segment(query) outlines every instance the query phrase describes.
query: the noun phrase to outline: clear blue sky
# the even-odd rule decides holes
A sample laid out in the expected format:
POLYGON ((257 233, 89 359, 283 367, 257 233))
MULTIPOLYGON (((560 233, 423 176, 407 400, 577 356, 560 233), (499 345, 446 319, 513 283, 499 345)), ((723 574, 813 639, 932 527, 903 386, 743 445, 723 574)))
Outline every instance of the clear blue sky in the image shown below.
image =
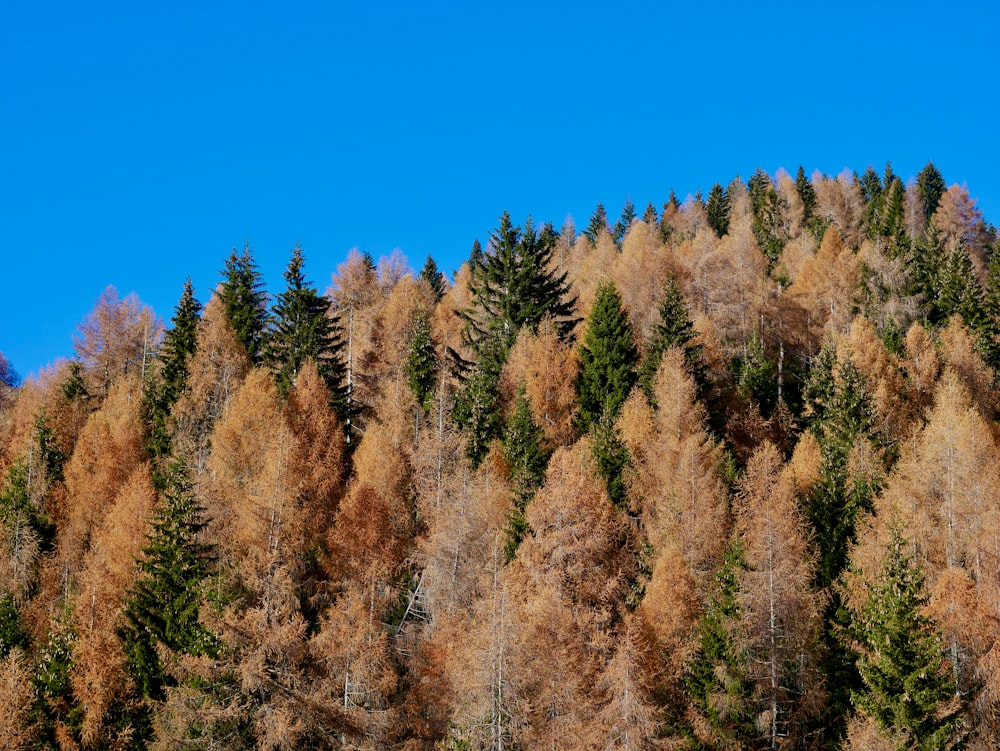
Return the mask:
POLYGON ((399 247, 418 269, 429 252, 448 273, 463 261, 474 239, 486 237, 502 211, 559 225, 570 213, 583 226, 598 201, 615 217, 625 201, 664 203, 672 187, 680 197, 760 168, 836 172, 892 162, 896 174, 911 178, 931 158, 949 183, 965 183, 989 221, 1000 224, 998 11, 992 2, 683 3, 318 3, 93 3, 5 0, 0 15, 0 349, 23 376, 72 351, 72 333, 106 285, 137 294, 167 322, 188 274, 205 302, 230 249, 249 239, 271 292, 279 291, 291 247, 301 241, 311 279, 324 290, 335 267, 355 245, 377 257, 399 247))

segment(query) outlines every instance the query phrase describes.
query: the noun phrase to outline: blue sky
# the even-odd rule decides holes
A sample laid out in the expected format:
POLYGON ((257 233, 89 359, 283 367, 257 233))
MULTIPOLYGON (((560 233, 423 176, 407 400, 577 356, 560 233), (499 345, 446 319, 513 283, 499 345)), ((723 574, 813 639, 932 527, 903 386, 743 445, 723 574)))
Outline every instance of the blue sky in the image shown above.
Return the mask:
POLYGON ((353 246, 381 256, 399 247, 418 269, 430 252, 449 273, 463 261, 475 237, 485 240, 502 211, 560 225, 569 214, 582 226, 599 201, 616 217, 625 201, 663 203, 672 187, 680 197, 757 168, 837 172, 891 162, 896 173, 909 178, 932 159, 950 183, 965 183, 989 221, 1000 224, 1000 151, 997 147, 998 12, 993 3, 687 3, 444 3, 82 3, 5 0, 0 15, 0 349, 23 376, 72 351, 72 333, 106 285, 133 292, 168 321, 187 275, 205 302, 231 248, 249 240, 271 292, 277 292, 292 246, 302 243, 310 277, 321 290, 353 246))

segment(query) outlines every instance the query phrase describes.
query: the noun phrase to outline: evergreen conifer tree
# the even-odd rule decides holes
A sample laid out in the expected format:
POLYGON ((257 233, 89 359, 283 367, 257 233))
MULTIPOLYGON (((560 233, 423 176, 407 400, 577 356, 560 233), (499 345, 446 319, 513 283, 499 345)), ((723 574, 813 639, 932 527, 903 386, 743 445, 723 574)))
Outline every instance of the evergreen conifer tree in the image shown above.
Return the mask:
POLYGON ((805 174, 804 169, 800 164, 797 171, 795 183, 798 195, 803 205, 803 224, 808 225, 814 214, 816 206, 816 197, 815 190, 811 182, 805 174))
POLYGON ((152 529, 139 564, 139 576, 126 595, 123 611, 125 622, 118 631, 131 673, 142 695, 159 699, 167 680, 156 648, 158 644, 175 653, 193 655, 212 655, 216 649, 215 638, 199 621, 199 612, 203 597, 203 583, 212 570, 212 547, 201 541, 199 535, 206 526, 201 507, 191 490, 190 483, 180 463, 174 463, 170 468, 161 506, 156 510, 151 525, 152 529))
POLYGON ((652 201, 649 201, 643 215, 642 220, 652 226, 656 226, 659 220, 656 209, 652 201))
POLYGON ((745 565, 739 544, 731 544, 715 579, 715 586, 698 628, 698 647, 685 672, 685 685, 695 711, 703 721, 695 731, 695 749, 751 748, 756 734, 751 706, 751 686, 744 657, 739 646, 738 631, 741 616, 739 576, 745 565))
POLYGON ((505 212, 491 238, 489 250, 473 267, 470 285, 474 306, 459 313, 466 323, 465 334, 467 342, 478 355, 485 344, 494 347, 492 340, 499 338, 510 346, 522 326, 534 328, 545 317, 552 317, 561 336, 566 336, 577 322, 571 318, 576 298, 569 298, 570 290, 565 273, 559 274, 553 268, 554 241, 549 233, 538 233, 529 218, 523 230, 511 222, 509 214, 505 212))
POLYGON ((512 507, 508 513, 508 520, 504 550, 507 562, 513 559, 520 544, 528 530, 525 513, 528 504, 544 482, 549 455, 543 448, 544 433, 534 420, 529 402, 522 387, 515 403, 514 410, 507 424, 502 443, 503 456, 510 467, 510 479, 512 491, 512 507))
POLYGON ((947 254, 945 263, 940 272, 940 280, 939 295, 936 306, 939 320, 944 321, 954 315, 959 315, 970 331, 980 331, 984 317, 983 291, 979 284, 970 256, 960 243, 951 253, 947 254))
POLYGON ((580 350, 580 368, 576 381, 576 387, 580 409, 579 422, 581 428, 585 431, 606 415, 612 419, 618 414, 636 380, 635 366, 639 360, 631 325, 621 299, 613 283, 605 282, 598 289, 593 307, 587 321, 587 327, 580 350))
POLYGON ((429 321, 425 315, 419 315, 414 322, 407 349, 407 356, 404 367, 407 382, 424 411, 428 411, 433 400, 435 387, 437 382, 439 366, 429 321))
POLYGON ((688 316, 688 310, 681 291, 672 275, 668 278, 658 310, 658 320, 654 325, 647 340, 646 347, 637 371, 637 380, 651 404, 655 406, 653 391, 654 382, 664 353, 670 348, 681 347, 684 351, 686 364, 699 386, 703 388, 705 381, 704 366, 699 362, 703 347, 691 343, 695 335, 695 330, 688 316))
POLYGON ((937 209, 941 198, 947 189, 944 178, 933 163, 929 161, 917 176, 917 189, 923 203, 924 215, 928 220, 933 216, 937 209))
POLYGON ((228 316, 238 339, 244 346, 252 362, 256 364, 260 362, 263 352, 264 340, 268 325, 267 296, 260 273, 253 258, 250 244, 246 242, 240 254, 234 249, 226 262, 220 292, 228 316))
POLYGON ((820 475, 810 494, 807 504, 807 512, 814 529, 818 557, 815 583, 821 588, 827 587, 837 579, 846 566, 850 544, 854 542, 856 522, 860 511, 870 510, 873 496, 878 489, 875 478, 850 477, 849 461, 852 450, 858 441, 875 439, 874 411, 864 377, 850 359, 838 362, 837 375, 817 432, 821 451, 820 475))
POLYGON ((312 359, 331 394, 334 405, 343 415, 346 403, 344 380, 344 367, 340 357, 341 343, 335 322, 329 316, 331 302, 306 281, 304 270, 304 258, 300 246, 296 244, 284 276, 287 284, 286 290, 277 296, 273 312, 273 325, 266 346, 267 359, 275 373, 279 391, 286 392, 292 387, 303 364, 312 359))
POLYGON ((610 231, 607 213, 602 203, 598 203, 590 219, 588 226, 582 234, 588 238, 591 242, 596 244, 597 239, 601 232, 608 232, 610 231))
POLYGON ((745 354, 734 362, 733 369, 737 390, 743 397, 753 400, 758 406, 763 416, 769 416, 777 402, 777 382, 774 376, 774 364, 767 357, 759 334, 755 328, 746 346, 745 354))
POLYGON ((747 184, 753 217, 752 222, 752 229, 759 248, 772 264, 776 263, 788 238, 783 227, 782 216, 782 200, 775 189, 770 177, 759 167, 751 177, 747 184))
POLYGON ((192 283, 189 277, 185 283, 182 294, 178 302, 172 319, 173 327, 166 333, 158 356, 162 364, 159 382, 149 386, 146 395, 151 425, 149 441, 150 453, 155 457, 165 457, 170 451, 169 429, 167 423, 170 411, 186 386, 188 374, 188 364, 196 349, 197 326, 200 320, 202 305, 195 297, 192 283))
POLYGON ((636 218, 636 213, 633 203, 630 198, 624 206, 620 217, 613 228, 613 238, 620 249, 622 242, 632 223, 636 218))
POLYGON ((933 623, 922 611, 927 599, 923 585, 923 575, 915 561, 906 551, 910 545, 894 527, 889 546, 883 559, 881 572, 867 587, 870 596, 854 617, 852 630, 859 648, 857 665, 864 687, 851 695, 858 711, 872 718, 901 748, 916 751, 940 751, 960 747, 964 733, 964 722, 952 671, 945 658, 942 643, 933 623))
POLYGON ((530 217, 523 230, 511 222, 509 214, 505 212, 491 238, 489 252, 473 265, 470 286, 474 306, 458 313, 465 322, 464 338, 476 357, 475 363, 459 361, 459 369, 468 374, 456 401, 455 419, 469 434, 469 456, 477 463, 484 457, 491 441, 500 437, 502 422, 496 384, 513 342, 522 327, 536 328, 543 318, 551 318, 560 337, 567 337, 577 321, 571 317, 576 298, 569 298, 570 290, 565 273, 559 274, 553 269, 554 235, 546 230, 537 233, 530 217))
POLYGON ((809 394, 820 405, 813 426, 820 448, 819 478, 805 500, 805 510, 813 531, 813 542, 816 558, 814 585, 818 590, 830 592, 822 613, 823 621, 820 643, 823 653, 822 664, 827 690, 826 712, 819 720, 819 732, 831 743, 836 743, 844 733, 851 692, 857 688, 859 678, 851 654, 837 635, 849 625, 849 614, 843 606, 840 588, 833 586, 846 567, 851 545, 855 542, 857 523, 862 512, 871 510, 874 495, 878 492, 880 478, 874 468, 866 476, 851 472, 851 453, 859 442, 875 440, 874 412, 864 377, 849 359, 838 362, 828 354, 813 367, 830 365, 836 374, 831 384, 823 379, 814 379, 809 394))
POLYGON ((913 287, 912 293, 922 295, 926 317, 933 323, 940 322, 943 317, 940 300, 942 276, 948 257, 945 247, 943 234, 932 219, 928 225, 923 237, 912 244, 907 266, 910 268, 913 287))
POLYGON ((995 371, 1000 371, 1000 253, 994 249, 989 262, 986 287, 983 293, 982 308, 982 318, 980 332, 980 341, 985 360, 992 366, 995 371))
POLYGON ((419 278, 427 282, 434 293, 436 300, 440 301, 446 291, 447 285, 443 274, 439 269, 432 256, 428 254, 424 266, 419 274, 419 278))
POLYGON ((719 238, 723 237, 728 231, 731 207, 728 192, 722 187, 720 183, 716 182, 711 189, 707 198, 705 210, 707 222, 719 238))

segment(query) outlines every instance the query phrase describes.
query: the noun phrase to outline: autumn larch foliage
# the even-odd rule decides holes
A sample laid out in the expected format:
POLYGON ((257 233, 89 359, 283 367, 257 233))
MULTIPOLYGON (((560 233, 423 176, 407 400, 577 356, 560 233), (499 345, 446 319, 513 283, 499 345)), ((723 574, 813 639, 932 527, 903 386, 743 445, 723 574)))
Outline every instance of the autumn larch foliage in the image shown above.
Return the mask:
POLYGON ((1000 394, 1000 270, 995 232, 967 188, 949 184, 930 162, 913 179, 869 166, 832 175, 754 169, 748 180, 706 175, 707 191, 627 204, 616 222, 600 207, 584 222, 516 224, 507 213, 447 278, 430 258, 416 274, 399 250, 380 259, 358 248, 332 266, 325 296, 306 281, 301 248, 294 250, 283 291, 269 291, 248 243, 224 260, 221 284, 200 307, 188 282, 168 333, 138 297, 104 289, 76 332, 74 356, 23 380, 0 355, 0 747, 15 749, 379 749, 413 751, 548 749, 859 749, 1000 746, 1000 394))

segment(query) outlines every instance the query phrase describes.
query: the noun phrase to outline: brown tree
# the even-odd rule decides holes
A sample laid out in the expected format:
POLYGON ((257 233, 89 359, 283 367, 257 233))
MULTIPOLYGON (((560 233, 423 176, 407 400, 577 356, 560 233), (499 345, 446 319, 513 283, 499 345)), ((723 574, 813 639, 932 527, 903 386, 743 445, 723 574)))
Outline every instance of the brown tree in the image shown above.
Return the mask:
POLYGON ((806 745, 807 720, 814 718, 821 706, 821 678, 815 650, 820 623, 821 604, 818 594, 812 591, 813 562, 808 551, 808 528, 799 508, 795 487, 790 476, 784 472, 780 455, 773 445, 765 443, 754 454, 747 467, 735 502, 736 532, 742 543, 745 567, 740 573, 741 632, 745 634, 749 676, 753 684, 757 725, 770 748, 784 747, 797 748, 806 745))
POLYGON ((523 387, 546 438, 547 448, 552 451, 557 446, 570 444, 575 436, 574 420, 577 410, 574 382, 578 372, 578 350, 561 341, 551 321, 545 320, 539 325, 537 333, 522 329, 507 359, 499 384, 506 403, 511 404, 515 402, 518 390, 523 387))
POLYGON ((151 362, 162 337, 163 329, 162 324, 149 307, 141 303, 134 292, 120 300, 116 288, 108 286, 97 300, 94 307, 79 325, 77 334, 74 338, 74 347, 77 357, 83 365, 92 393, 106 395, 111 386, 124 376, 135 376, 135 391, 140 388, 147 367, 151 362))

